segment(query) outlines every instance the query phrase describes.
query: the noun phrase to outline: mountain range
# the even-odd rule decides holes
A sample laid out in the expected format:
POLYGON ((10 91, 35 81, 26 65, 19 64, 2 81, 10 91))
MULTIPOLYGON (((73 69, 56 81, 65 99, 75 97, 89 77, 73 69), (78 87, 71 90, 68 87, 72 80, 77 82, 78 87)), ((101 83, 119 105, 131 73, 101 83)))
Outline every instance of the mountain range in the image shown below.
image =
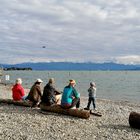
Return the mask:
POLYGON ((2 67, 6 69, 9 68, 31 68, 33 70, 140 70, 140 65, 130 65, 129 63, 129 65, 113 63, 114 62, 106 63, 93 63, 89 62, 85 63, 81 63, 65 62, 39 62, 37 63, 29 63, 13 64, 14 65, 6 64, 0 64, 1 66, 2 67))

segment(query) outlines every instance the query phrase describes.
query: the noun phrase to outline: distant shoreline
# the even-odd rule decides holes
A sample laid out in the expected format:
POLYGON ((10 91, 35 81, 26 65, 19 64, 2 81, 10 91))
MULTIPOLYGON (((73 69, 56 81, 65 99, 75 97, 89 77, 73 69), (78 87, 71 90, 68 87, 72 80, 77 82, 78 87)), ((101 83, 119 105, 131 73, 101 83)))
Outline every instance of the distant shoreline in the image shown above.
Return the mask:
POLYGON ((123 71, 127 70, 136 71, 134 70, 139 71, 140 69, 140 65, 124 64, 120 64, 111 62, 105 63, 99 63, 85 62, 81 63, 75 62, 38 62, 34 63, 28 62, 27 63, 15 64, 0 64, 2 67, 7 69, 8 68, 26 68, 26 69, 30 68, 34 70, 66 70, 64 71, 77 70, 75 71, 80 70, 78 71, 87 70, 107 70, 105 71, 112 70, 116 71, 121 70, 125 70, 123 71))
POLYGON ((18 70, 28 70, 28 71, 33 69, 29 67, 28 68, 24 68, 14 67, 8 67, 10 68, 6 68, 2 69, 5 71, 18 70))

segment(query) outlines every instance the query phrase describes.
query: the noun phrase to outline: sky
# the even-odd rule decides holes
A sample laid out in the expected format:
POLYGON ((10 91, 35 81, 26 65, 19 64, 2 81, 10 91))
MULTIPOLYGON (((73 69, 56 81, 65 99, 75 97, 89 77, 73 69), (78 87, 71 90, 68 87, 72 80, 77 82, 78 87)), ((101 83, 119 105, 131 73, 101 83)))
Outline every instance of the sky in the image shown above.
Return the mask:
POLYGON ((139 0, 0 0, 0 63, 13 64, 28 62, 97 62, 95 63, 111 62, 127 64, 140 64, 140 4, 139 0))

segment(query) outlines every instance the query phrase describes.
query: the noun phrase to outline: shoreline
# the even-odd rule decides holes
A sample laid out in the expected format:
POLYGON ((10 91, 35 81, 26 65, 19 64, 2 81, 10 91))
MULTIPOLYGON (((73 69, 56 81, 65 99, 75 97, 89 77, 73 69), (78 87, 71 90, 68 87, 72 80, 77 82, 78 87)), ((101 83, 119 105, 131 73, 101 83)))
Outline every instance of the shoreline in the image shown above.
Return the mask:
POLYGON ((139 99, 140 97, 138 80, 139 82, 138 73, 132 72, 122 72, 124 71, 114 72, 86 71, 72 71, 74 72, 69 71, 65 71, 61 72, 57 71, 24 71, 20 72, 18 71, 14 72, 10 71, 11 72, 6 72, 5 75, 9 75, 11 80, 7 81, 5 79, 5 77, 2 77, 2 82, 8 82, 14 83, 15 79, 19 77, 23 79, 23 87, 26 88, 31 88, 32 85, 36 78, 36 76, 38 76, 44 81, 41 85, 45 86, 49 78, 54 77, 56 82, 56 87, 62 91, 67 84, 69 78, 70 80, 71 78, 76 80, 77 84, 76 88, 79 93, 81 93, 81 96, 85 96, 86 97, 88 93, 87 90, 89 86, 90 81, 92 81, 96 82, 97 86, 97 98, 100 98, 107 99, 115 101, 119 100, 128 101, 136 103, 140 103, 139 99))
MULTIPOLYGON (((24 107, 12 105, 0 104, 0 139, 10 139, 17 140, 15 139, 28 140, 32 139, 37 140, 43 139, 42 140, 50 139, 48 140, 57 140, 55 139, 62 140, 91 140, 116 140, 120 139, 127 140, 133 140, 131 139, 140 140, 140 130, 134 129, 130 127, 128 121, 130 112, 134 111, 136 112, 140 112, 140 105, 126 102, 115 102, 111 100, 101 99, 97 99, 96 103, 97 107, 97 111, 101 112, 102 117, 98 117, 91 114, 89 119, 83 119, 79 118, 55 113, 47 112, 43 112, 38 109, 32 109, 28 107, 24 107)), ((10 87, 6 86, 0 86, 0 97, 6 98, 7 96, 11 95, 11 91, 10 87)), ((81 106, 86 108, 87 102, 87 97, 81 97, 81 106)))
MULTIPOLYGON (((106 102, 113 102, 117 104, 132 105, 133 106, 134 105, 140 106, 139 103, 140 105, 140 102, 136 102, 127 100, 115 100, 111 99, 99 98, 97 96, 96 101, 101 102, 99 101, 106 102)), ((12 98, 11 94, 12 96, 12 90, 11 92, 12 86, 15 84, 13 83, 9 83, 7 84, 3 82, 4 83, 0 82, 0 90, 1 90, 1 87, 2 89, 7 96, 8 97, 11 99, 12 98)), ((81 96, 81 98, 84 102, 88 102, 88 97, 86 96, 81 96)), ((25 94, 28 95, 30 89, 25 88, 24 91, 25 89, 25 94)), ((0 99, 2 97, 1 92, 1 91, 0 92, 0 99)), ((5 95, 4 97, 6 97, 5 95)))

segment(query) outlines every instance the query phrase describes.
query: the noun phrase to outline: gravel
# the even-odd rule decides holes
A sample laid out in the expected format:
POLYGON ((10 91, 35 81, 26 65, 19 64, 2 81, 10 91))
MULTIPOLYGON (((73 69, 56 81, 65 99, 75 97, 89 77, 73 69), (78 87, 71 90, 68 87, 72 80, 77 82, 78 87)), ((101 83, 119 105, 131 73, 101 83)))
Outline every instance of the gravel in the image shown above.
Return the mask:
MULTIPOLYGON (((97 99, 97 110, 102 113, 102 117, 98 117, 93 115, 91 115, 89 119, 85 119, 53 113, 41 111, 40 109, 34 109, 27 107, 16 106, 12 105, 0 104, 0 140, 57 140, 113 140, 140 140, 140 130, 134 129, 129 126, 128 118, 131 111, 140 112, 140 105, 132 103, 126 102, 113 101, 97 99)), ((0 98, 7 98, 11 97, 11 88, 7 88, 6 86, 0 85, 0 98)), ((81 107, 86 107, 87 102, 87 98, 82 98, 81 107)))

